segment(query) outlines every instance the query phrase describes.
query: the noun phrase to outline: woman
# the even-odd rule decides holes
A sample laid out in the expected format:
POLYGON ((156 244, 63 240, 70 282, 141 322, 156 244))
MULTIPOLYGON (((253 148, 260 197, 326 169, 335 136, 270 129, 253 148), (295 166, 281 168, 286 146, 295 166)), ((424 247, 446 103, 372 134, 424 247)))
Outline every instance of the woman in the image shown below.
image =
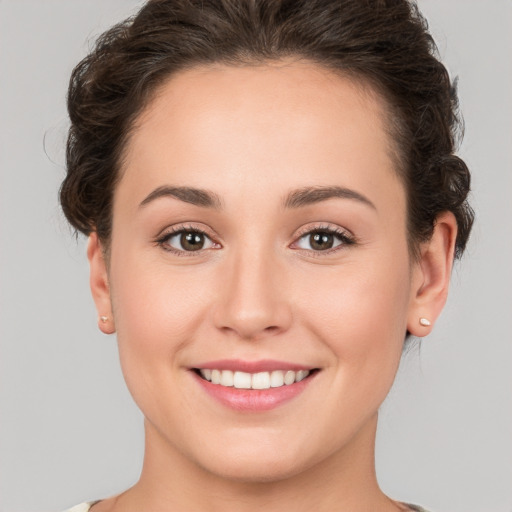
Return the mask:
POLYGON ((104 33, 93 52, 74 69, 67 103, 71 120, 67 156, 67 176, 61 188, 61 204, 70 223, 89 237, 90 282, 101 331, 117 335, 122 368, 129 390, 145 417, 145 458, 141 477, 133 487, 118 496, 79 506, 73 511, 192 510, 238 510, 392 511, 424 509, 392 500, 381 491, 375 476, 374 449, 378 411, 393 382, 406 339, 429 335, 446 301, 453 258, 462 255, 471 228, 472 212, 466 201, 470 177, 465 163, 453 154, 457 125, 455 90, 415 7, 407 1, 326 1, 165 0, 148 2, 135 17, 104 33))

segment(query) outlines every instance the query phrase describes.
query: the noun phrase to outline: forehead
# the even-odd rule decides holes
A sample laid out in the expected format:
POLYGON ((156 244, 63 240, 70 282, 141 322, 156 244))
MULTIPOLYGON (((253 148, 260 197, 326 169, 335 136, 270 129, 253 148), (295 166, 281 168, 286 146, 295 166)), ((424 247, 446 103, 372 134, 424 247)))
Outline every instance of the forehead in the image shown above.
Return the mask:
POLYGON ((284 120, 298 121, 294 131, 299 136, 302 128, 328 130, 325 121, 329 121, 332 128, 337 128, 332 122, 336 116, 345 127, 362 125, 364 110, 364 121, 386 132, 386 103, 372 87, 361 79, 339 73, 306 60, 294 60, 290 59, 243 66, 233 66, 218 64, 204 65, 177 72, 155 91, 152 100, 136 122, 137 131, 150 125, 154 128, 168 126, 172 119, 180 123, 180 133, 192 128, 197 134, 211 123, 218 127, 228 124, 235 127, 249 120, 255 130, 263 123, 267 126, 281 126, 284 120), (244 119, 243 114, 252 114, 251 119, 244 119))
POLYGON ((121 183, 129 182, 133 191, 142 193, 171 181, 175 184, 207 188, 252 182, 254 192, 263 183, 271 184, 277 190, 293 187, 315 185, 347 185, 339 181, 350 180, 350 184, 370 191, 384 180, 397 181, 393 153, 393 144, 386 127, 386 105, 377 93, 357 80, 345 77, 310 62, 289 60, 249 66, 207 65, 178 72, 158 89, 149 105, 140 116, 127 146, 121 183))

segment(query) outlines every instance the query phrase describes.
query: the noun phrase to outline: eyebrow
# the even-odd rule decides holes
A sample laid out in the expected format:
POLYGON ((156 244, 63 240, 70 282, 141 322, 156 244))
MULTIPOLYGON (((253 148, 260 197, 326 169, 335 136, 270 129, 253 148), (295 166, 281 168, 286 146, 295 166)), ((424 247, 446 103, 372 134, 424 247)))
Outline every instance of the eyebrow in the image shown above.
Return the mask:
POLYGON ((220 209, 222 203, 220 197, 216 194, 210 191, 191 187, 175 186, 161 186, 152 191, 138 206, 142 207, 159 198, 166 197, 173 197, 187 203, 206 208, 220 209))
POLYGON ((321 186, 319 187, 305 187, 291 192, 286 198, 284 204, 286 208, 298 208, 313 204, 333 198, 338 198, 356 200, 370 207, 375 210, 377 210, 376 206, 366 197, 357 191, 348 188, 337 186, 321 186))
MULTIPOLYGON (((349 199, 358 201, 376 210, 375 206, 370 200, 360 193, 348 188, 337 186, 317 186, 315 187, 304 187, 290 192, 286 197, 284 201, 285 208, 293 209, 303 207, 333 198, 349 199)), ((219 210, 222 206, 222 202, 219 196, 213 192, 203 189, 198 189, 193 187, 175 186, 161 186, 152 191, 138 206, 142 207, 159 198, 166 197, 172 197, 193 205, 207 208, 211 208, 219 210)))

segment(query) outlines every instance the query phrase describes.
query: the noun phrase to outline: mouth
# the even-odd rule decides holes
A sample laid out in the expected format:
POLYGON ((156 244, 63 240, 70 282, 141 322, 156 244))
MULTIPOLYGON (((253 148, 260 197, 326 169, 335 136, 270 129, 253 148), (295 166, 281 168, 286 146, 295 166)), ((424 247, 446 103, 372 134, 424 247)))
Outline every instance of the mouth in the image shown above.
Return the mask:
POLYGON ((280 388, 284 386, 288 386, 303 381, 319 370, 315 368, 308 370, 283 370, 265 371, 253 373, 238 371, 204 368, 193 369, 199 377, 215 385, 231 388, 247 390, 265 390, 273 388, 280 388))
POLYGON ((229 408, 238 412, 261 412, 273 409, 301 395, 311 384, 315 380, 314 377, 320 372, 320 368, 310 368, 300 365, 295 365, 273 361, 262 361, 253 363, 240 361, 219 361, 195 367, 191 369, 196 381, 205 392, 216 401, 229 408))

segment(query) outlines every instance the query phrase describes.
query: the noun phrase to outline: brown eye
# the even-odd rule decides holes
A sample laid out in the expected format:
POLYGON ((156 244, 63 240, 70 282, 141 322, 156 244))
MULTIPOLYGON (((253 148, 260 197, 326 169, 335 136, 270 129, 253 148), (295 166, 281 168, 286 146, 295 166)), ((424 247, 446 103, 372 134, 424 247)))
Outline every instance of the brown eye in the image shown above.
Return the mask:
POLYGON ((328 229, 323 229, 321 230, 314 230, 307 233, 300 237, 296 243, 298 248, 316 252, 327 251, 335 248, 339 246, 344 246, 353 244, 354 242, 353 238, 344 232, 340 232, 328 229))
POLYGON ((168 250, 179 252, 193 252, 211 248, 215 245, 211 239, 206 234, 199 231, 191 230, 181 230, 164 237, 160 242, 162 246, 168 250))
POLYGON ((334 243, 334 235, 330 233, 324 232, 317 232, 309 235, 309 239, 310 247, 314 250, 320 250, 318 251, 329 249, 333 247, 334 243))
POLYGON ((202 233, 194 232, 183 232, 180 236, 180 242, 183 249, 187 251, 194 251, 199 250, 203 248, 205 242, 205 238, 202 233))

